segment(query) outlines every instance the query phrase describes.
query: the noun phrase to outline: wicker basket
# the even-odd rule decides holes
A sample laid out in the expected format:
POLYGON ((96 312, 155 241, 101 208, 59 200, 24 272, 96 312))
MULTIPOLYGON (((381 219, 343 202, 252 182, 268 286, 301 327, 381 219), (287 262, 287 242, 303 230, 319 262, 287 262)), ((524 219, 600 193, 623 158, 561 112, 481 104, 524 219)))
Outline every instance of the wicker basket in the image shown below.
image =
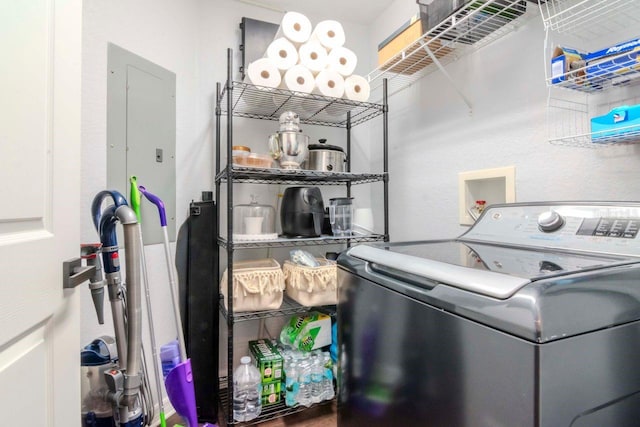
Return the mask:
POLYGON ((287 295, 299 303, 304 306, 316 306, 337 304, 337 267, 335 263, 330 262, 324 258, 317 258, 320 263, 319 267, 309 267, 296 264, 290 261, 284 261, 283 268, 287 295))
MULTIPOLYGON (((284 279, 283 272, 279 263, 273 259, 261 259, 257 260, 234 262, 233 267, 233 312, 239 312, 269 310, 279 309, 283 301, 284 279)), ((221 290, 224 297, 225 307, 228 311, 227 292, 227 269, 222 275, 221 290)))

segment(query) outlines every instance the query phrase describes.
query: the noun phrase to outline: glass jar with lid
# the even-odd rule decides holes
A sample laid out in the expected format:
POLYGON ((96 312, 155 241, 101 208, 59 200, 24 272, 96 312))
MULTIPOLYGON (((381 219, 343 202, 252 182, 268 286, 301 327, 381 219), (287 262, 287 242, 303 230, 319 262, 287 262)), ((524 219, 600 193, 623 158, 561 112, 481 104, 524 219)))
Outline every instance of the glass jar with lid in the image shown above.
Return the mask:
POLYGON ((255 195, 251 195, 251 202, 248 204, 242 204, 234 206, 233 221, 233 241, 268 240, 276 239, 278 236, 275 229, 275 208, 269 205, 259 204, 255 195))

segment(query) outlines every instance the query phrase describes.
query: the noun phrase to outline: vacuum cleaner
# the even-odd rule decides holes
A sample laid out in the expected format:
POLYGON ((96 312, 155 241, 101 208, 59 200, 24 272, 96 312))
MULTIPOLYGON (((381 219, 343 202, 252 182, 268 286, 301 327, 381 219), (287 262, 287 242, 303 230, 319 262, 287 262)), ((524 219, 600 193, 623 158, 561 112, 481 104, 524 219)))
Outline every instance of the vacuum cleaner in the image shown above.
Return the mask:
POLYGON ((113 321, 115 338, 101 337, 84 348, 81 354, 83 375, 82 380, 82 425, 86 427, 142 427, 149 424, 152 418, 153 405, 148 403, 150 397, 145 379, 142 353, 141 262, 141 252, 139 224, 135 212, 128 206, 124 197, 116 191, 102 191, 95 196, 92 205, 92 219, 100 237, 100 244, 84 245, 81 251, 88 264, 96 266, 95 274, 90 280, 90 288, 99 323, 104 324, 103 311, 104 285, 107 286, 113 321), (126 285, 122 282, 116 228, 118 223, 122 224, 125 243, 126 285), (101 211, 102 204, 109 198, 114 203, 101 211), (103 273, 97 254, 102 254, 103 273))

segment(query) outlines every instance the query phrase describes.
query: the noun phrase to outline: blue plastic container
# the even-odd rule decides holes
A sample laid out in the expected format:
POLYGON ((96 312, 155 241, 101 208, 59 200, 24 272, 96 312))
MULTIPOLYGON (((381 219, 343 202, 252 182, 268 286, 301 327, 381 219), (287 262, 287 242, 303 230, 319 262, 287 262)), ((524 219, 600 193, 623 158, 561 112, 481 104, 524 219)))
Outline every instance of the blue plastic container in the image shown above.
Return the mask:
POLYGON ((163 376, 165 380, 169 372, 176 366, 180 363, 180 357, 179 346, 177 340, 176 340, 161 346, 160 352, 160 357, 162 365, 163 376))
POLYGON ((625 134, 636 133, 640 134, 640 104, 633 106, 622 106, 612 109, 608 114, 601 116, 592 118, 591 123, 592 141, 597 142, 598 139, 625 136, 625 134))

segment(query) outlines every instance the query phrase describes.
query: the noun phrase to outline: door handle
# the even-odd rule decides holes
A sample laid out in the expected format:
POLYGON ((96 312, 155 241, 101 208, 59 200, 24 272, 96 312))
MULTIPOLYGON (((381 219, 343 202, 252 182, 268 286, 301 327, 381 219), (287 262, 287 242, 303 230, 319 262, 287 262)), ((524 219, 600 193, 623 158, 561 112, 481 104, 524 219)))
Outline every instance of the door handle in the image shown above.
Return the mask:
POLYGON ((92 277, 96 270, 95 265, 87 266, 83 266, 80 258, 74 258, 63 262, 63 289, 71 289, 87 281, 92 277))

